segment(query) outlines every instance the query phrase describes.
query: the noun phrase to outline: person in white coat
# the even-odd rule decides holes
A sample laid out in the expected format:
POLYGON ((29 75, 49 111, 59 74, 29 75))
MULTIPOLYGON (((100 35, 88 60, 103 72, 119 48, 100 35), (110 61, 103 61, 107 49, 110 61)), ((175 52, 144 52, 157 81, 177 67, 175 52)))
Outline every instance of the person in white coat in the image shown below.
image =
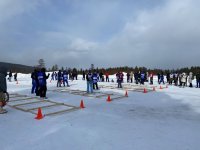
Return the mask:
POLYGON ((182 83, 181 86, 184 87, 186 86, 186 81, 187 77, 186 73, 182 73, 181 82, 182 83))
POLYGON ((190 72, 188 78, 189 87, 193 87, 192 82, 193 78, 193 74, 194 73, 190 72))

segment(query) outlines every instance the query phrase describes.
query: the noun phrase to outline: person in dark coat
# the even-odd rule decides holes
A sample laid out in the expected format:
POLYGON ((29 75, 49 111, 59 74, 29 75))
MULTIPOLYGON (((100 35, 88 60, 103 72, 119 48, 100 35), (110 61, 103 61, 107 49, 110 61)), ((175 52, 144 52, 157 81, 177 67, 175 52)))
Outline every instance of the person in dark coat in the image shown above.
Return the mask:
POLYGON ((0 114, 6 113, 8 111, 2 108, 6 105, 6 98, 5 93, 7 93, 7 82, 6 84, 7 69, 5 67, 1 67, 0 70, 0 114))
POLYGON ((40 90, 39 88, 40 97, 42 98, 46 98, 44 99, 48 98, 46 96, 47 88, 47 84, 46 80, 48 79, 50 74, 46 75, 45 71, 46 73, 46 69, 44 68, 43 67, 39 73, 38 71, 38 76, 39 86, 40 90))
POLYGON ((200 88, 200 73, 197 73, 196 76, 196 83, 197 83, 196 87, 199 88, 200 88))
POLYGON ((91 71, 90 69, 86 76, 87 84, 87 93, 93 93, 93 75, 91 71))
POLYGON ((98 90, 98 75, 96 71, 95 70, 92 76, 93 82, 93 89, 94 89, 98 90))
POLYGON ((68 87, 69 87, 68 80, 68 72, 65 70, 64 70, 62 75, 63 77, 63 83, 64 87, 66 82, 67 86, 68 87))
POLYGON ((8 80, 9 78, 9 82, 11 82, 12 76, 12 71, 10 69, 9 76, 8 80))
POLYGON ((62 73, 60 69, 57 74, 57 87, 61 87, 62 77, 62 73))
POLYGON ((14 80, 17 81, 17 71, 14 75, 14 80))
POLYGON ((116 75, 118 86, 118 88, 122 88, 123 76, 124 76, 122 72, 118 72, 116 75))
POLYGON ((83 74, 83 78, 81 79, 85 80, 85 71, 83 71, 82 76, 83 74))
POLYGON ((37 96, 39 96, 38 87, 38 85, 37 72, 38 74, 37 69, 34 69, 34 70, 31 75, 32 81, 32 87, 31 92, 32 94, 36 93, 37 96))

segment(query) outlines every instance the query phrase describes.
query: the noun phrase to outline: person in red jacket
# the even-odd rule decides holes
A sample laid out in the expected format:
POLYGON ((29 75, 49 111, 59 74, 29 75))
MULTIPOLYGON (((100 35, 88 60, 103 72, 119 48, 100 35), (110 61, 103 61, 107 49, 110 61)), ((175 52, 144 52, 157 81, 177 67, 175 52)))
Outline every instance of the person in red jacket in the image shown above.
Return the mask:
POLYGON ((153 78, 154 74, 152 73, 150 73, 149 77, 150 75, 150 84, 153 85, 153 78))
POLYGON ((106 82, 109 82, 109 73, 104 74, 106 75, 106 82))

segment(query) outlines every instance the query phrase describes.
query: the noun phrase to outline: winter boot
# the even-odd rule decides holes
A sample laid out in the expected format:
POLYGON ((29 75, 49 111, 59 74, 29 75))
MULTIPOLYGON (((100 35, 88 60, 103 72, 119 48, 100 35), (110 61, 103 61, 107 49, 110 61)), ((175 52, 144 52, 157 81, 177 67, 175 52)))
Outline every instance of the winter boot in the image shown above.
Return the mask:
POLYGON ((7 113, 7 110, 6 110, 1 107, 0 108, 0 114, 7 113))

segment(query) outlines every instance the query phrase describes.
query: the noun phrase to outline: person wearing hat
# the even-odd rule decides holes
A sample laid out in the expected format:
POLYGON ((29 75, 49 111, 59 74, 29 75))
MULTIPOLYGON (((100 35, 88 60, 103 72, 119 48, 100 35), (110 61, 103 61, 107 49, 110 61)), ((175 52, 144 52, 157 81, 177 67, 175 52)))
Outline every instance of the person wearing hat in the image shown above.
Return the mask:
POLYGON ((7 69, 3 67, 0 67, 0 114, 6 113, 8 111, 2 108, 6 105, 6 94, 4 93, 7 93, 7 86, 6 79, 7 73, 7 69))

